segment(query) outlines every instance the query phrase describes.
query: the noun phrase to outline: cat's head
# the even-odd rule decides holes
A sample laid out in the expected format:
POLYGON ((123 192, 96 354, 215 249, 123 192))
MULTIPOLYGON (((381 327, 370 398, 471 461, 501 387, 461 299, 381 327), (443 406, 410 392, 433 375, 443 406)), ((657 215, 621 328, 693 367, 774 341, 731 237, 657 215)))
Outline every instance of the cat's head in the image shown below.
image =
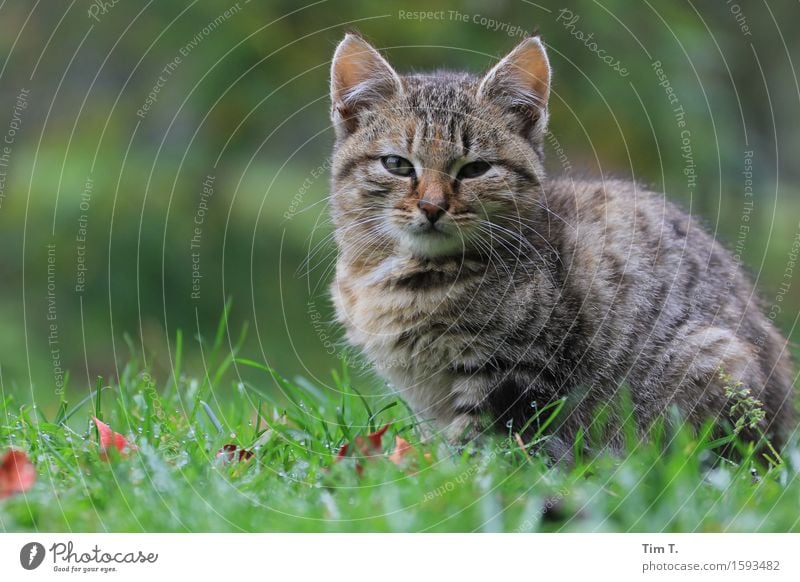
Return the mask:
POLYGON ((542 143, 546 125, 551 70, 540 38, 526 38, 482 78, 466 74, 439 72, 401 76, 364 39, 349 33, 334 52, 331 76, 332 117, 336 133, 333 161, 332 211, 340 247, 365 259, 379 259, 398 252, 429 258, 456 255, 484 248, 511 226, 515 231, 536 201, 543 176, 542 143))

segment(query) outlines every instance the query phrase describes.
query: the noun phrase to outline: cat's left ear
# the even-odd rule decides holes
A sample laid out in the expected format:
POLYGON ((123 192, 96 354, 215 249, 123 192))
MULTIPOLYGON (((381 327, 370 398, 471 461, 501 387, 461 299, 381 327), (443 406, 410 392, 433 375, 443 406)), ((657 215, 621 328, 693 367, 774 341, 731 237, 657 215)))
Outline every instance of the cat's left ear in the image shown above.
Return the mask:
POLYGON ((538 35, 525 39, 510 53, 489 71, 480 84, 478 91, 479 99, 491 100, 504 108, 517 113, 523 125, 520 129, 539 138, 546 128, 550 88, 551 70, 544 45, 538 35))

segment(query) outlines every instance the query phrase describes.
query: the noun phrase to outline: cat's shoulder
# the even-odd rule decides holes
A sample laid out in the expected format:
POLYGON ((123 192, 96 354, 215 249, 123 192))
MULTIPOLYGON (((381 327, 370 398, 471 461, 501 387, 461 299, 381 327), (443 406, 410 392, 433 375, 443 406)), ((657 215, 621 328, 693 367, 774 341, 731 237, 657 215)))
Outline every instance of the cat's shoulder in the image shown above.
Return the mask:
POLYGON ((681 207, 667 198, 664 193, 633 180, 620 178, 602 178, 565 176, 548 180, 543 185, 544 201, 548 207, 582 222, 590 221, 595 222, 612 223, 618 220, 626 222, 632 219, 661 218, 675 219, 687 216, 681 207))
POLYGON ((552 193, 561 197, 569 197, 583 204, 600 204, 620 202, 631 202, 640 197, 663 200, 663 194, 641 183, 630 179, 611 177, 596 178, 589 176, 560 176, 546 181, 543 186, 546 193, 552 193))

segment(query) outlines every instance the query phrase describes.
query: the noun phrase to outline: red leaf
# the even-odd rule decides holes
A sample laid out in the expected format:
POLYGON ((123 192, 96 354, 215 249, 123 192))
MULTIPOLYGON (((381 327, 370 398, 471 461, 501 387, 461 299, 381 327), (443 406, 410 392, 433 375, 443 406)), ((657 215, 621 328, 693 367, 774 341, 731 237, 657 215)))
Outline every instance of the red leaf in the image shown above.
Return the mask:
MULTIPOLYGON (((370 460, 382 453, 382 438, 389 428, 389 423, 377 431, 364 436, 356 436, 354 440, 356 448, 359 452, 366 460, 370 460)), ((337 454, 336 459, 337 462, 346 457, 350 448, 350 443, 344 443, 341 447, 337 454)), ((360 476, 363 472, 363 468, 360 462, 356 460, 356 471, 360 476)))
POLYGON ((8 497, 14 494, 29 490, 35 482, 37 477, 35 468, 28 458, 26 454, 22 451, 12 449, 5 454, 0 463, 0 499, 8 497))
POLYGON ((235 461, 241 462, 250 460, 255 455, 252 451, 241 448, 234 444, 225 444, 216 454, 216 458, 224 463, 231 463, 235 461))
POLYGON ((338 451, 336 459, 337 461, 345 457, 349 448, 349 443, 344 443, 338 451))
MULTIPOLYGON (((380 450, 381 448, 383 435, 388 431, 390 425, 388 424, 375 432, 367 435, 366 437, 370 442, 374 448, 380 450)), ((358 443, 358 436, 356 440, 358 443)))
POLYGON ((91 417, 97 426, 100 438, 100 452, 99 457, 103 460, 109 460, 108 451, 115 448, 125 458, 131 451, 135 451, 136 447, 132 444, 122 435, 113 431, 109 426, 95 417, 91 417))

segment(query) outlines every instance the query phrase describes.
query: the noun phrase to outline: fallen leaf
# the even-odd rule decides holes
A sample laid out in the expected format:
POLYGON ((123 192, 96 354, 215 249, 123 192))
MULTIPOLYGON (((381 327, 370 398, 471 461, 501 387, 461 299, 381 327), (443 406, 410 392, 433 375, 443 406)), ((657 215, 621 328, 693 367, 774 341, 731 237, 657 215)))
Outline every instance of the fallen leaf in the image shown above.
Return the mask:
POLYGON ((5 498, 17 493, 24 492, 30 489, 35 482, 37 477, 35 468, 27 456, 23 451, 11 449, 7 452, 0 462, 0 499, 5 498))
POLYGON ((389 460, 396 465, 403 465, 409 461, 408 457, 414 455, 416 451, 412 445, 405 439, 399 436, 395 436, 395 449, 389 456, 389 460))
MULTIPOLYGON (((382 438, 389 428, 389 423, 379 430, 364 436, 357 436, 354 440, 355 447, 363 458, 369 461, 382 454, 382 438)), ((346 443, 341 446, 336 458, 337 462, 348 455, 350 448, 350 443, 346 443)), ((363 467, 358 459, 356 462, 356 471, 360 476, 363 472, 363 467)))
POLYGON ((383 435, 388 431, 390 425, 387 424, 376 432, 369 434, 365 437, 360 437, 356 437, 356 443, 361 447, 364 442, 364 438, 368 440, 374 449, 381 449, 383 435), (361 438, 361 443, 359 442, 361 438))
POLYGON ((255 455, 252 451, 242 448, 241 448, 234 444, 225 444, 216 454, 216 459, 221 461, 224 463, 232 463, 236 461, 240 462, 249 460, 255 455))
POLYGON ((98 430, 100 438, 100 453, 99 455, 102 460, 109 460, 108 451, 115 448, 125 458, 131 451, 135 451, 136 447, 132 444, 121 434, 113 431, 109 426, 95 417, 92 417, 98 430))
MULTIPOLYGON (((399 436, 395 436, 395 449, 388 458, 394 464, 403 468, 408 468, 410 465, 413 469, 411 473, 416 473, 416 461, 418 457, 417 449, 410 444, 407 440, 399 436)), ((426 463, 432 462, 432 456, 430 452, 424 452, 422 456, 426 463)))

